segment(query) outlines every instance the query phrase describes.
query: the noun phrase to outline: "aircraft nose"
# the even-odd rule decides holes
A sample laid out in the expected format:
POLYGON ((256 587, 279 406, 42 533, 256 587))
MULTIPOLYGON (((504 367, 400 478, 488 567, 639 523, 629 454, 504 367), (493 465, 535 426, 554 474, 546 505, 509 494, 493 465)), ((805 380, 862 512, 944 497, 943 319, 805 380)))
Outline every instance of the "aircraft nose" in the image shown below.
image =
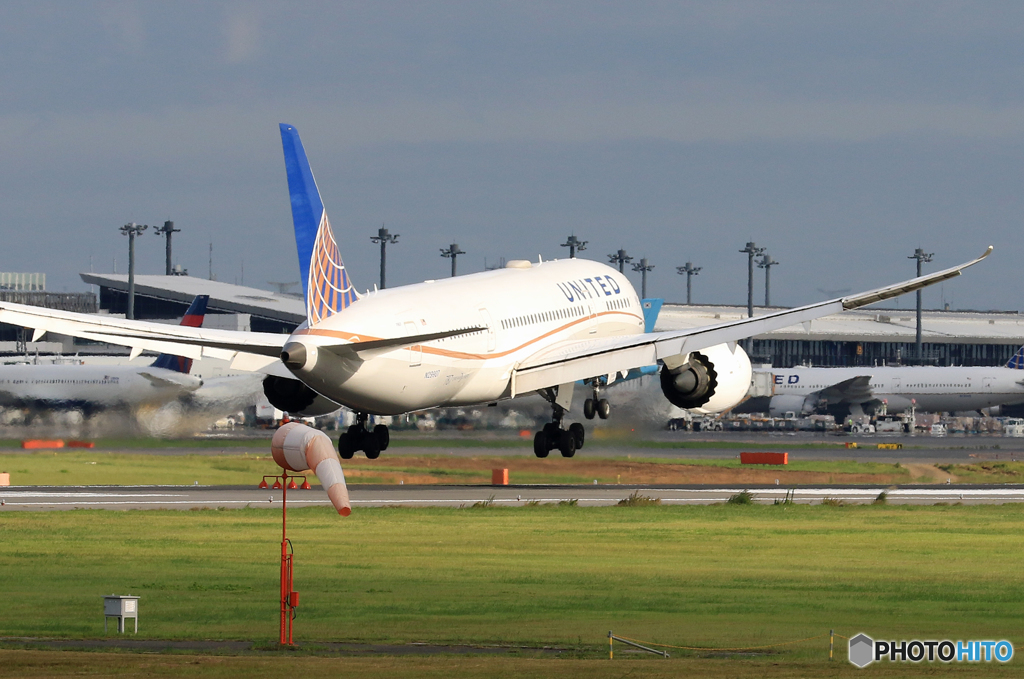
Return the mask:
POLYGON ((306 348, 303 344, 296 342, 289 342, 282 347, 281 360, 289 369, 296 370, 303 368, 307 360, 307 352, 306 348))

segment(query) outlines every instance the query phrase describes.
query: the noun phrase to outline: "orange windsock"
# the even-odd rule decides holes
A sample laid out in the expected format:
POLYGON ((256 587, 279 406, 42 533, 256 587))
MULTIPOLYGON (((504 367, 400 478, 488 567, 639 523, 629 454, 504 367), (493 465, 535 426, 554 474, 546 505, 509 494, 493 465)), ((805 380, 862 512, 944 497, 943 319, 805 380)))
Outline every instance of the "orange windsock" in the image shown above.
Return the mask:
POLYGON ((351 506, 346 483, 339 456, 328 436, 322 432, 306 425, 294 421, 282 425, 275 433, 272 440, 272 454, 276 463, 284 469, 297 472, 312 470, 319 479, 333 505, 343 517, 351 514, 351 506))

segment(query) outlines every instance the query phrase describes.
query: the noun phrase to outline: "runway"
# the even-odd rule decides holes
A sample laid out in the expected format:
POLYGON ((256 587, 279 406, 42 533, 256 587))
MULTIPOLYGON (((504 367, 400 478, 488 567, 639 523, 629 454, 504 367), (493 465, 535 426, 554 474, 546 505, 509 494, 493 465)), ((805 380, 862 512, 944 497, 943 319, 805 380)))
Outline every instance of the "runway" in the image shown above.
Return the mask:
MULTIPOLYGON (((349 487, 353 508, 394 506, 459 508, 482 504, 507 507, 521 507, 536 503, 574 502, 581 506, 612 506, 633 494, 659 500, 664 505, 711 504, 724 502, 743 490, 749 490, 757 503, 773 503, 787 499, 802 504, 819 504, 826 499, 840 500, 848 504, 871 503, 886 488, 881 486, 694 486, 600 485, 488 486, 399 485, 381 486, 358 485, 349 487)), ((69 486, 65 487, 12 487, 0 491, 0 511, 47 511, 85 509, 175 509, 180 510, 253 507, 275 508, 281 505, 283 491, 234 486, 145 486, 125 487, 69 486)), ((898 485, 886 491, 889 504, 933 504, 937 503, 994 504, 1024 501, 1024 484, 1004 485, 943 485, 898 485)), ((326 493, 316 487, 311 490, 289 490, 288 503, 293 507, 330 506, 326 493)))

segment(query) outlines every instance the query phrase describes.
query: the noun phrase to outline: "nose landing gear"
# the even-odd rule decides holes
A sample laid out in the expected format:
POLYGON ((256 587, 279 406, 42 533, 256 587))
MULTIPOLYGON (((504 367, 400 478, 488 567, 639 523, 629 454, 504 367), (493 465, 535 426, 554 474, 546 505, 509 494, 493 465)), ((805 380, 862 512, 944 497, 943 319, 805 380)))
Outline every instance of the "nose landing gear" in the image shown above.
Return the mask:
POLYGON ((338 448, 340 457, 344 459, 351 459, 357 451, 362 450, 368 459, 377 459, 381 452, 387 449, 390 441, 389 430, 386 425, 378 424, 371 430, 367 430, 367 414, 359 412, 357 416, 357 423, 352 425, 339 437, 338 448))
POLYGON ((584 416, 588 419, 593 419, 596 415, 601 419, 607 419, 610 415, 610 404, 606 399, 600 398, 596 389, 595 389, 593 398, 587 398, 584 402, 583 410, 584 416))

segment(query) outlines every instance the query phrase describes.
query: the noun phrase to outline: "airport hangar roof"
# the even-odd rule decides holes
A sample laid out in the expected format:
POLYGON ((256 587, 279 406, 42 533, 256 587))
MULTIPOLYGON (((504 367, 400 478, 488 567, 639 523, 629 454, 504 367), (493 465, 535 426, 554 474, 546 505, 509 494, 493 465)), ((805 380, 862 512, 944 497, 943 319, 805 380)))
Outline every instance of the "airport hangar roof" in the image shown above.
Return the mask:
MULTIPOLYGON (((210 294, 210 310, 229 313, 243 313, 297 325, 306 319, 302 297, 189 276, 136 275, 136 292, 140 295, 187 304, 198 294, 210 294)), ((758 339, 875 342, 914 342, 916 334, 916 313, 914 309, 882 309, 866 308, 833 315, 802 324, 760 335, 758 339)), ((1024 316, 1015 311, 999 312, 924 310, 922 340, 932 343, 1024 344, 1024 316)), ((692 305, 666 303, 660 313, 656 330, 671 330, 698 327, 747 317, 746 306, 692 305)), ((82 273, 81 278, 88 283, 127 293, 127 275, 82 273)), ((781 307, 755 307, 755 316, 783 309, 781 307)))
MULTIPOLYGON (((863 308, 834 315, 760 335, 757 339, 865 342, 914 342, 916 338, 916 310, 863 308)), ((922 340, 928 343, 1024 344, 1024 316, 1018 312, 922 310, 922 340)), ((664 304, 659 316, 655 330, 671 330, 691 328, 748 317, 746 307, 701 305, 664 304)), ((754 307, 754 316, 781 310, 783 307, 754 307)))
MULTIPOLYGON (((157 299, 189 304, 195 296, 202 294, 210 295, 208 307, 211 311, 226 313, 243 314, 275 320, 296 325, 306 320, 304 301, 301 296, 279 293, 190 276, 135 275, 136 294, 157 299)), ((107 274, 81 273, 80 277, 86 283, 112 289, 127 294, 128 286, 126 274, 107 274)))

